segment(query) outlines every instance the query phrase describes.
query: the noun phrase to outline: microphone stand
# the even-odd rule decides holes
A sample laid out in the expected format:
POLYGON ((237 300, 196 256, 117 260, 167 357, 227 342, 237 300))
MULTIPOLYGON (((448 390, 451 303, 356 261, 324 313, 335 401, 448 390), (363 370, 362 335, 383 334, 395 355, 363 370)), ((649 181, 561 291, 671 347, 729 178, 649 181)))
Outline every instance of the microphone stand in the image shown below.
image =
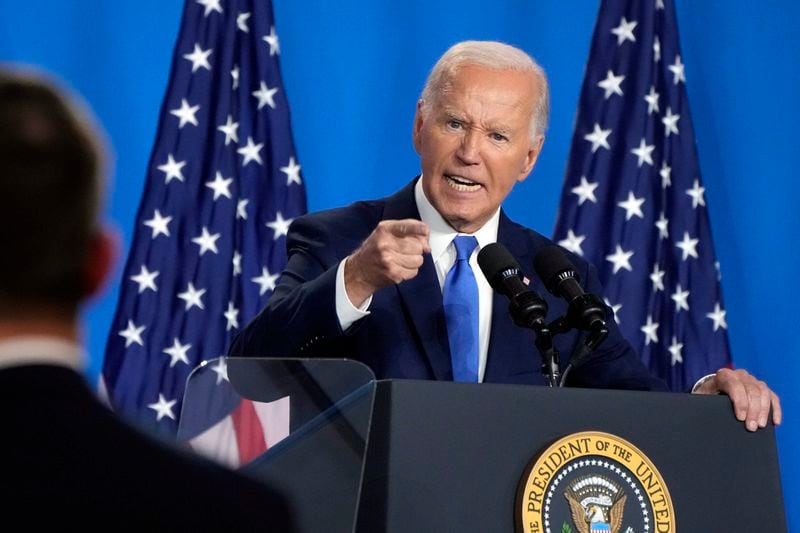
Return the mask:
POLYGON ((547 382, 549 387, 560 387, 560 380, 559 355, 553 344, 553 335, 549 325, 542 323, 538 324, 534 324, 532 328, 536 335, 535 344, 543 358, 543 363, 541 367, 541 371, 547 382))
POLYGON ((606 338, 609 332, 607 326, 600 322, 596 322, 592 327, 587 336, 584 342, 580 347, 578 353, 573 356, 562 375, 558 387, 564 387, 568 374, 574 368, 580 366, 606 338))
POLYGON ((550 387, 558 387, 560 380, 559 355, 553 344, 553 334, 552 324, 548 325, 543 318, 547 312, 547 303, 535 293, 530 291, 523 291, 511 298, 509 305, 509 311, 516 325, 533 330, 535 334, 535 344, 541 354, 543 361, 541 369, 546 381, 550 387))
POLYGON ((548 324, 538 322, 528 325, 536 334, 535 344, 543 358, 541 370, 549 387, 564 387, 570 370, 582 364, 605 339, 609 335, 608 327, 602 322, 594 322, 584 342, 580 347, 578 353, 572 357, 562 375, 560 371, 560 361, 558 352, 553 344, 553 337, 576 328, 581 329, 571 315, 560 317, 548 324))

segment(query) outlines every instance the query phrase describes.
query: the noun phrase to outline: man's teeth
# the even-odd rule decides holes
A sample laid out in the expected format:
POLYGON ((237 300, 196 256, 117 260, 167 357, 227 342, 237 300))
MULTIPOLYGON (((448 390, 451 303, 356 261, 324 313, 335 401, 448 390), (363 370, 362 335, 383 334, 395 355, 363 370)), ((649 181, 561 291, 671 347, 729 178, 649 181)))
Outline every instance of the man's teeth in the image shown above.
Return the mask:
POLYGON ((448 182, 450 186, 459 191, 469 191, 474 190, 480 187, 480 184, 466 178, 460 176, 446 175, 448 182))

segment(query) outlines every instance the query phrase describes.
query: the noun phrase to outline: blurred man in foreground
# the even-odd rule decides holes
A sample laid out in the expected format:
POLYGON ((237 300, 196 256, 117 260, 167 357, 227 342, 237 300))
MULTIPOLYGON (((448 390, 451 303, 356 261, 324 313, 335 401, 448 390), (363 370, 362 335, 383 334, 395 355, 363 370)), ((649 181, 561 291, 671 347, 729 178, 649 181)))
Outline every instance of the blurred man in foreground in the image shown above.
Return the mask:
POLYGON ((4 518, 30 530, 46 524, 59 524, 59 530, 75 524, 89 524, 112 529, 166 530, 169 526, 188 531, 291 531, 289 513, 281 497, 260 483, 161 444, 126 425, 97 400, 82 376, 84 354, 80 344, 79 305, 97 291, 112 268, 113 243, 98 221, 102 191, 102 146, 86 115, 54 85, 39 76, 0 67, 0 248, 3 258, 0 262, 0 418, 3 422, 3 437, 0 441, 0 509, 4 518))

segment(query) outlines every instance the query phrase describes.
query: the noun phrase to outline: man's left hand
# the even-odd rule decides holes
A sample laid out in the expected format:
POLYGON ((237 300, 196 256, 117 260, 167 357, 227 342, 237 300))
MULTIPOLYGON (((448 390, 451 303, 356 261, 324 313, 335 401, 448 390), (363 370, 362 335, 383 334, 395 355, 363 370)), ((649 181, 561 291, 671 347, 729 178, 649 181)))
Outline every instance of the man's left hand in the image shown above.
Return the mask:
POLYGON ((782 414, 779 397, 763 382, 757 379, 745 370, 741 369, 734 370, 722 368, 713 377, 699 386, 694 392, 700 394, 715 394, 722 393, 728 395, 732 402, 736 419, 745 422, 746 427, 750 432, 766 426, 771 408, 773 424, 777 425, 781 424, 782 414))

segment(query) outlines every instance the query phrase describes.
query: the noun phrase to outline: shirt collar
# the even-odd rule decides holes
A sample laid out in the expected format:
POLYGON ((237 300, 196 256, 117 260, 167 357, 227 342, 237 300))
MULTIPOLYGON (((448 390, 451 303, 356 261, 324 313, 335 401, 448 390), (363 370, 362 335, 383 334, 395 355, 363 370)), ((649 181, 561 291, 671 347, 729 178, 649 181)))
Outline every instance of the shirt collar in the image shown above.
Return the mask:
POLYGON ((80 345, 59 337, 40 335, 22 335, 0 340, 0 368, 37 364, 49 364, 68 367, 80 372, 83 368, 87 359, 86 353, 80 345))
MULTIPOLYGON (((427 198, 422 187, 422 176, 415 185, 415 199, 421 220, 428 225, 430 232, 429 241, 432 259, 437 263, 441 255, 445 252, 452 241, 459 233, 448 224, 427 198)), ((478 230, 470 235, 475 236, 478 242, 479 249, 489 244, 496 242, 498 230, 500 209, 498 208, 489 220, 478 230)))

